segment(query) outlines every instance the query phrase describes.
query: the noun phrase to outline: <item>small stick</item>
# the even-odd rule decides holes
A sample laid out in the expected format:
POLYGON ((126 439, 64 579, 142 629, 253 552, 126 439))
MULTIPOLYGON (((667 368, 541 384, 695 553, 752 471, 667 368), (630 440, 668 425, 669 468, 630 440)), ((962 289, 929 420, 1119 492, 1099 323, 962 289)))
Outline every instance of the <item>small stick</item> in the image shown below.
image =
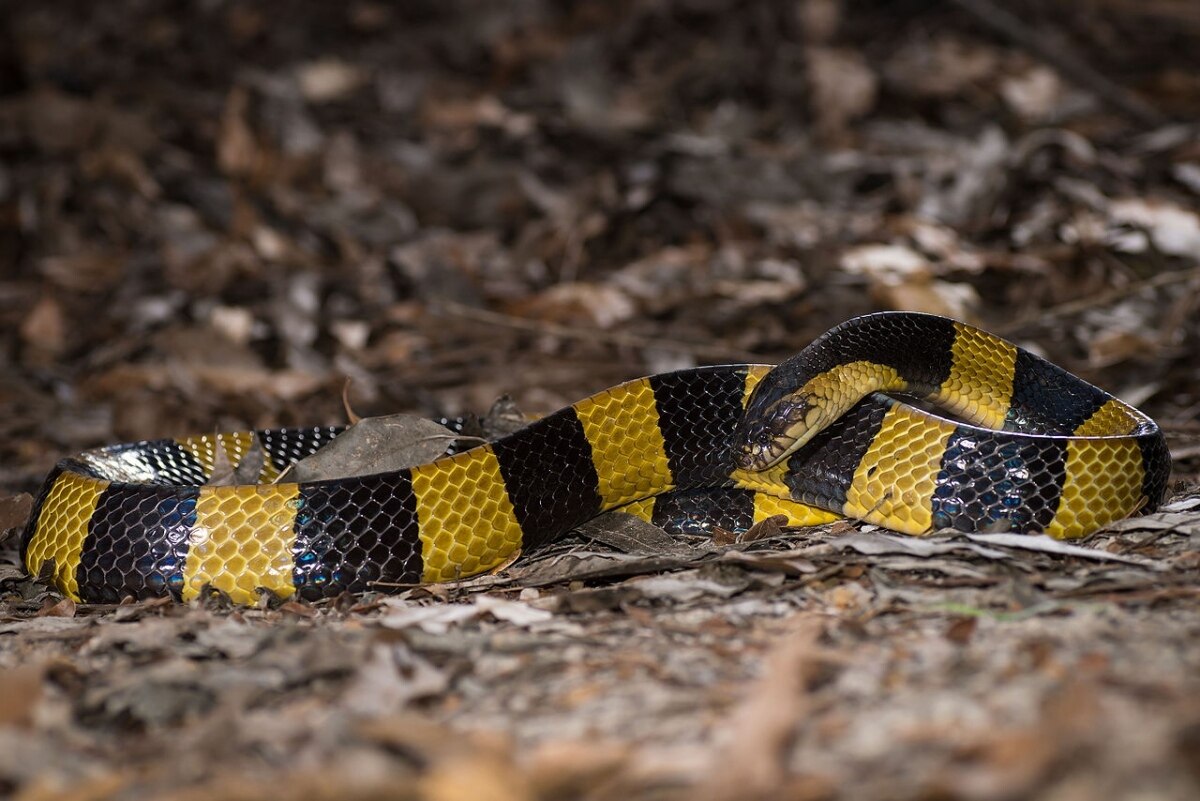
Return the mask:
POLYGON ((1031 28, 1010 12, 989 0, 950 0, 989 28, 1003 35, 1053 67, 1066 78, 1093 93, 1111 106, 1147 126, 1156 127, 1166 124, 1167 118, 1148 102, 1102 75, 1066 47, 1064 43, 1031 28))
POLYGON ((1157 288, 1193 279, 1200 278, 1200 267, 1191 269, 1160 273, 1124 287, 1111 289, 1086 297, 1066 302, 1040 311, 1035 314, 1021 317, 1009 323, 1002 323, 993 327, 996 333, 1003 335, 1019 331, 1028 325, 1050 319, 1070 316, 1119 301, 1145 289, 1157 288))
POLYGON ((472 307, 453 302, 442 302, 436 309, 447 315, 512 329, 537 333, 567 339, 604 342, 615 345, 643 349, 654 349, 691 354, 699 357, 756 363, 761 362, 763 357, 737 349, 627 333, 589 328, 577 328, 549 322, 528 319, 472 307))

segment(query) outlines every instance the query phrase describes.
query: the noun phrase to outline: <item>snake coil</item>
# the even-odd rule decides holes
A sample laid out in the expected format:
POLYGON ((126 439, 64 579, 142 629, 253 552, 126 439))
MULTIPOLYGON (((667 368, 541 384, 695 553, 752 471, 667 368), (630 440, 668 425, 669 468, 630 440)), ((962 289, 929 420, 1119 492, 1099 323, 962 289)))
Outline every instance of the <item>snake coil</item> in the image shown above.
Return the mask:
POLYGON ((1078 538, 1124 516, 1156 507, 1165 492, 1171 460, 1155 422, 1134 408, 1038 357, 979 329, 938 316, 882 312, 853 319, 832 330, 773 371, 759 364, 706 367, 651 376, 612 387, 538 420, 503 439, 402 471, 303 483, 270 483, 289 464, 319 449, 339 434, 339 428, 280 429, 146 441, 91 450, 60 462, 46 479, 21 542, 23 562, 32 575, 46 575, 67 596, 93 603, 165 595, 188 601, 210 586, 245 604, 263 592, 312 599, 391 586, 451 580, 497 567, 522 549, 549 542, 600 512, 618 508, 658 523, 739 530, 781 513, 791 525, 812 525, 848 516, 918 536, 938 529, 1012 531, 1078 538), (257 440, 267 455, 257 485, 206 487, 220 448, 235 466, 257 440), (884 391, 926 398, 957 416, 954 420, 902 402, 884 391))

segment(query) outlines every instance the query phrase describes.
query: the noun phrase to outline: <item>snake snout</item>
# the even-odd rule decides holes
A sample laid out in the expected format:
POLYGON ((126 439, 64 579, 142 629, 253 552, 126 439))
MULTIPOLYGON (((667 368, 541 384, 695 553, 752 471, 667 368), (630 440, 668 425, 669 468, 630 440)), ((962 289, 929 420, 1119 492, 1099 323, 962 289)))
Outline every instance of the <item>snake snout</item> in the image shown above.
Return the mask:
POLYGON ((788 398, 778 402, 763 414, 743 421, 735 438, 734 457, 735 465, 743 470, 762 471, 774 465, 794 449, 797 439, 797 431, 802 429, 811 406, 805 401, 788 398))
POLYGON ((733 449, 733 460, 736 467, 744 470, 759 471, 767 469, 775 460, 776 447, 774 434, 769 427, 759 420, 742 427, 733 449))

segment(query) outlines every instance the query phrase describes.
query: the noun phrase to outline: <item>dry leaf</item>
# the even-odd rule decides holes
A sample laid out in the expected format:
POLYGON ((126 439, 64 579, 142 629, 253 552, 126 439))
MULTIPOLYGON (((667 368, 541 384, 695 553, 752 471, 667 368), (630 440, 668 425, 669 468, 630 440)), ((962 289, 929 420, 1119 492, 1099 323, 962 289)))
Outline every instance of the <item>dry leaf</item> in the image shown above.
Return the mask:
POLYGON ((64 350, 66 343, 66 324, 61 304, 50 295, 43 295, 25 317, 21 324, 20 333, 25 343, 52 358, 57 356, 64 350))
POLYGON ((252 433, 250 442, 237 465, 233 465, 225 447, 216 447, 214 453, 213 468, 205 486, 229 486, 257 484, 266 463, 267 455, 257 435, 252 433))
POLYGON ((925 257, 908 246, 900 245, 868 244, 846 249, 840 260, 840 267, 848 273, 867 277, 873 283, 895 285, 927 280, 933 277, 933 268, 925 257))
POLYGON ((410 415, 399 414, 389 416, 366 418, 348 428, 315 453, 293 464, 287 476, 288 481, 304 482, 367 475, 405 469, 430 462, 445 454, 448 447, 458 437, 452 431, 428 419, 410 415))
POLYGON ((682 549, 689 550, 689 546, 678 541, 663 529, 636 516, 617 511, 600 516, 584 523, 576 528, 576 533, 586 538, 601 542, 625 553, 634 554, 658 554, 682 549))
POLYGON ((386 628, 395 629, 418 628, 431 634, 444 634, 452 627, 466 621, 474 620, 484 615, 490 615, 496 619, 522 626, 544 622, 552 618, 552 613, 525 603, 488 595, 478 595, 468 604, 439 604, 423 606, 415 605, 408 601, 385 599, 383 604, 389 611, 380 621, 386 628))
POLYGON ((531 606, 523 602, 510 600, 494 595, 480 595, 475 598, 476 609, 481 613, 489 614, 497 620, 521 626, 526 626, 547 621, 553 617, 551 612, 531 606))
POLYGON ((885 66, 884 73, 890 86, 914 95, 938 98, 952 97, 966 90, 970 85, 990 77, 1000 66, 996 50, 977 41, 965 41, 949 34, 936 36, 932 42, 922 37, 908 37, 885 66))
POLYGON ((735 544, 738 540, 738 533, 728 530, 719 526, 713 525, 711 528, 711 540, 713 544, 719 547, 723 547, 735 544))
MULTIPOLYGON (((1108 206, 1108 214, 1111 221, 1118 225, 1131 226, 1146 231, 1156 249, 1169 255, 1200 259, 1200 215, 1193 211, 1163 200, 1152 198, 1131 198, 1113 201, 1108 206)), ((1139 232, 1129 233, 1114 232, 1112 236, 1114 247, 1129 252, 1140 252, 1145 249, 1145 237, 1139 232)))
POLYGON ((1065 85, 1054 70, 1042 65, 1037 65, 1021 74, 1010 76, 1001 83, 1000 92, 1005 101, 1013 111, 1026 121, 1034 124, 1045 122, 1061 114, 1064 107, 1065 85))
POLYGON ((749 581, 743 580, 730 583, 703 578, 703 574, 696 571, 690 571, 682 574, 669 574, 635 577, 627 582, 624 587, 647 599, 669 600, 680 603, 694 601, 706 596, 730 598, 744 591, 749 585, 749 581))
POLYGON ((788 519, 786 515, 775 515, 756 522, 737 539, 741 542, 746 543, 781 535, 788 519))
MULTIPOLYGON (((19 493, 15 495, 0 497, 0 533, 9 530, 21 529, 27 524, 32 509, 33 497, 27 493, 19 493)), ((4 538, 0 537, 0 542, 4 538)))
POLYGON ((44 86, 29 94, 26 105, 27 121, 29 135, 35 146, 46 153, 59 154, 83 149, 96 134, 99 128, 99 122, 95 107, 90 102, 44 86))
POLYGON ((311 103, 325 103, 340 99, 356 89, 367 80, 367 76, 363 70, 356 66, 334 58, 326 58, 302 64, 297 70, 297 78, 302 94, 311 103))
POLYGON ((355 680, 342 696, 341 703, 357 713, 367 717, 373 717, 392 714, 403 709, 415 700, 438 695, 446 690, 450 681, 448 675, 402 643, 374 645, 369 657, 357 671, 355 680))
POLYGON ((518 406, 511 397, 504 395, 493 402, 487 413, 479 420, 484 436, 489 440, 495 440, 512 433, 526 426, 531 422, 531 418, 520 411, 518 406))
POLYGON ((694 796, 702 801, 738 801, 749 798, 767 798, 782 785, 787 774, 788 757, 794 734, 809 708, 808 683, 815 677, 824 659, 816 645, 824 626, 817 616, 802 614, 792 618, 790 629, 778 642, 766 659, 762 677, 747 688, 745 698, 725 723, 718 727, 725 745, 712 761, 711 771, 694 796))
POLYGON ((1091 366, 1098 368, 1117 364, 1155 351, 1156 342, 1147 333, 1119 330, 1099 331, 1088 343, 1088 361, 1091 366))
MULTIPOLYGON (((935 539, 900 536, 877 533, 862 533, 856 532, 842 536, 830 541, 829 545, 836 548, 848 548, 867 555, 900 554, 909 555, 923 558, 960 551, 970 552, 991 559, 1007 559, 1009 555, 1002 551, 986 548, 957 540, 935 539)), ((1021 538, 1026 535, 1013 535, 1021 538)))
POLYGON ((935 314, 962 320, 971 320, 981 305, 981 299, 973 286, 965 283, 955 283, 939 280, 926 280, 903 284, 872 287, 872 295, 885 308, 935 314))
POLYGON ((45 672, 44 667, 32 665, 23 665, 18 667, 0 670, 0 726, 12 726, 23 727, 31 724, 34 711, 41 699, 43 691, 45 672))
POLYGON ((1167 570, 1167 566, 1155 560, 1131 555, 1116 554, 1071 544, 1045 535, 1038 535, 1007 533, 979 533, 963 535, 970 540, 983 543, 1102 561, 1117 561, 1157 570, 1167 570))
POLYGON ((250 175, 258 168, 261 156, 255 137, 246 119, 249 102, 248 92, 243 87, 235 86, 227 96, 220 122, 220 128, 217 141, 217 161, 222 171, 228 175, 239 176, 250 175))
POLYGON ((39 264, 40 271, 60 288, 71 291, 94 294, 110 289, 120 281, 124 274, 127 261, 124 256, 104 251, 94 250, 43 258, 39 264))
POLYGON ((874 107, 878 92, 878 80, 862 53, 854 49, 811 46, 806 49, 808 78, 811 89, 810 102, 821 132, 828 137, 842 135, 848 123, 864 115, 874 107))
POLYGON ((517 770, 511 761, 492 754, 480 753, 452 757, 438 762, 417 782, 423 801, 477 801, 482 798, 491 801, 536 801, 527 778, 517 770))
POLYGON ((41 609, 37 612, 37 617, 49 617, 74 618, 76 614, 77 608, 76 602, 69 598, 64 598, 56 600, 53 598, 47 598, 41 609))
POLYGON ((637 307, 627 294, 619 288, 608 284, 577 282, 555 285, 523 304, 520 310, 523 315, 550 322, 578 324, 582 320, 591 325, 605 329, 612 328, 632 318, 637 312, 637 307))
POLYGON ((962 617, 952 620, 945 630, 945 637, 950 641, 960 645, 965 645, 970 641, 978 625, 978 617, 972 616, 962 617))
POLYGON ((587 798, 624 770, 631 755, 629 745, 618 742, 599 742, 589 739, 585 741, 550 741, 539 743, 530 755, 528 775, 539 799, 587 798))

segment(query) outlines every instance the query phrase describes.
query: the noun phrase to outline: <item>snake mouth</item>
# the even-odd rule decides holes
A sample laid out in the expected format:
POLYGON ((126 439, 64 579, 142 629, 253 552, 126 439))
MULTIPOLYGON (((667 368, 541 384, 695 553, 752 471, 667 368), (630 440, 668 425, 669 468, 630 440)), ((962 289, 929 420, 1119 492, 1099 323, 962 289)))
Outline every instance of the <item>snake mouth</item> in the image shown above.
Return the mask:
POLYGON ((744 444, 734 454, 735 466, 741 469, 756 472, 764 471, 778 463, 789 455, 793 441, 780 437, 768 437, 766 439, 744 444))
POLYGON ((734 462, 738 468, 757 472, 766 470, 782 461, 808 442, 818 430, 814 427, 824 415, 819 406, 815 405, 810 397, 788 397, 777 402, 756 419, 744 421, 734 451, 734 462))

